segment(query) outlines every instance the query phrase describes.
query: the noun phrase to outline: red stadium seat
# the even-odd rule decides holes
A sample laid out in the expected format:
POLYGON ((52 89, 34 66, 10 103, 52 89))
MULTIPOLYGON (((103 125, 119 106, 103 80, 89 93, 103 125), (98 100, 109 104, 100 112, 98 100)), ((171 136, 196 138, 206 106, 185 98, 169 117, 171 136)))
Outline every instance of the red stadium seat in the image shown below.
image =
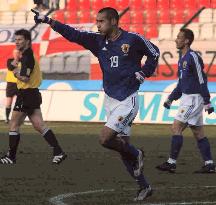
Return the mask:
POLYGON ((158 36, 158 25, 156 24, 152 24, 150 25, 146 25, 144 28, 144 35, 146 39, 157 38, 158 36))
POLYGON ((65 14, 65 22, 69 24, 76 24, 77 22, 77 13, 75 12, 70 11, 66 11, 65 14))
POLYGON ((131 23, 134 24, 141 24, 144 22, 143 18, 144 20, 143 16, 144 18, 143 13, 143 11, 141 10, 135 10, 131 12, 131 23))
POLYGON ((118 0, 117 3, 117 7, 118 11, 122 11, 123 10, 127 7, 129 6, 129 0, 118 0))
POLYGON ((67 10, 72 11, 73 11, 73 12, 78 10, 78 0, 69 0, 68 2, 67 0, 67 5, 66 6, 67 10))
POLYGON ((173 9, 183 9, 184 7, 184 2, 183 1, 175 0, 170 0, 170 8, 173 9))
POLYGON ((90 12, 90 21, 94 23, 96 22, 96 19, 98 11, 94 11, 96 10, 90 12))
POLYGON ((143 9, 145 9, 152 10, 157 8, 157 5, 156 0, 143 0, 143 9))
POLYGON ((184 21, 184 10, 180 9, 173 9, 171 12, 171 23, 173 24, 177 24, 185 22, 184 21))
POLYGON ((117 6, 116 1, 114 0, 104 0, 104 6, 107 7, 111 7, 116 8, 117 6))
MULTIPOLYGON (((185 17, 185 22, 189 20, 197 11, 198 10, 190 9, 185 9, 185 13, 184 11, 185 14, 184 19, 185 17)), ((198 22, 199 21, 198 17, 196 18, 191 22, 198 22)))
POLYGON ((90 1, 88 0, 79 0, 78 3, 79 1, 78 5, 80 6, 78 6, 80 11, 90 11, 91 6, 90 5, 90 1))
POLYGON ((211 0, 198 0, 198 2, 197 3, 199 8, 200 8, 204 6, 208 8, 211 8, 211 0))
POLYGON ((194 0, 184 0, 184 4, 185 8, 192 9, 196 9, 198 6, 196 1, 194 0))
POLYGON ((157 3, 157 8, 161 10, 164 9, 166 10, 170 8, 170 2, 167 0, 158 0, 157 3))
POLYGON ((92 0, 91 3, 91 9, 94 11, 99 11, 102 7, 103 9, 104 5, 103 0, 92 0))
POLYGON ((134 24, 135 25, 131 25, 130 28, 130 32, 138 33, 139 34, 143 35, 144 33, 143 26, 142 25, 134 24))
POLYGON ((131 10, 140 10, 142 7, 142 0, 130 0, 129 5, 131 10))
POLYGON ((58 10, 56 11, 55 11, 52 17, 53 18, 56 20, 57 20, 63 23, 65 22, 65 10, 58 10))
POLYGON ((88 9, 87 11, 85 10, 81 11, 78 13, 78 19, 79 23, 90 23, 91 22, 90 17, 90 12, 88 9))
POLYGON ((216 8, 216 0, 211 0, 211 8, 216 8))
POLYGON ((130 24, 131 20, 131 18, 130 11, 129 11, 123 15, 120 19, 120 23, 125 24, 130 24))
POLYGON ((147 24, 156 24, 157 22, 157 13, 156 9, 154 10, 147 10, 144 16, 144 23, 147 24))
POLYGON ((130 24, 124 24, 120 23, 120 27, 124 30, 129 31, 130 27, 130 24))
POLYGON ((167 24, 171 22, 170 17, 170 10, 169 9, 165 9, 161 8, 160 10, 159 8, 157 15, 158 13, 158 18, 157 22, 160 24, 167 24))

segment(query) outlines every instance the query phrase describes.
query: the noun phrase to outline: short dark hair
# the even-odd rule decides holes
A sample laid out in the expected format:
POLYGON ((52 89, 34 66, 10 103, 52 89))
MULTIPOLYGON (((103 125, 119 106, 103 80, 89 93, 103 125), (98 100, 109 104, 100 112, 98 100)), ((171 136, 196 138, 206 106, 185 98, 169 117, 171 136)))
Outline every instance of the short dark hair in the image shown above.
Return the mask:
POLYGON ((115 9, 111 7, 107 7, 100 9, 98 13, 102 13, 105 12, 107 16, 107 17, 109 20, 114 19, 116 19, 117 23, 119 22, 119 15, 116 9, 115 9))
POLYGON ((191 45, 194 40, 194 34, 192 30, 186 28, 182 28, 181 30, 180 28, 180 32, 183 32, 185 37, 185 38, 189 40, 189 47, 191 45))
POLYGON ((31 34, 28 30, 24 29, 20 29, 20 30, 15 31, 15 35, 19 35, 24 36, 24 37, 26 40, 30 40, 31 43, 31 34))

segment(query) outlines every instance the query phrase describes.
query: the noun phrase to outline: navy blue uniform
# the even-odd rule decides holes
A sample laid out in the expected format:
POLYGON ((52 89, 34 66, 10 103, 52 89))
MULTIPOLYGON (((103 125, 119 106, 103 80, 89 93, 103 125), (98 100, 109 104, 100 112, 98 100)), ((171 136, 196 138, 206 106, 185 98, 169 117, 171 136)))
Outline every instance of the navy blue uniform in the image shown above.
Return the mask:
POLYGON ((59 33, 69 41, 77 43, 81 45, 85 48, 89 50, 98 58, 103 74, 103 85, 105 93, 109 96, 120 101, 124 100, 133 93, 137 91, 140 85, 139 81, 135 79, 135 72, 142 70, 146 77, 150 77, 154 72, 156 68, 158 63, 159 53, 159 49, 153 44, 140 35, 122 30, 122 34, 119 36, 117 40, 113 41, 108 40, 103 36, 97 33, 91 32, 81 31, 74 29, 74 28, 56 21, 52 28, 59 33), (144 66, 141 68, 141 60, 144 55, 147 56, 147 59, 144 66))
POLYGON ((179 79, 178 83, 176 87, 170 95, 169 98, 171 100, 176 100, 180 98, 182 94, 182 93, 187 94, 199 94, 203 97, 204 103, 205 104, 211 103, 210 102, 210 96, 209 91, 207 85, 207 78, 205 73, 204 72, 204 66, 202 58, 194 51, 190 49, 189 49, 185 55, 179 59, 178 64, 178 75, 179 79))

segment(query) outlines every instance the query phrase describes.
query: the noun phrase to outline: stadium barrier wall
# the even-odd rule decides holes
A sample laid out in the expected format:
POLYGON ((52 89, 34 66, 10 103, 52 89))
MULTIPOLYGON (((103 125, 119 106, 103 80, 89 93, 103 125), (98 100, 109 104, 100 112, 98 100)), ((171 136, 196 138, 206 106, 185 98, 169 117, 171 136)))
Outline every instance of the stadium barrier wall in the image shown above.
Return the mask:
MULTIPOLYGON (((83 47, 78 45, 79 44, 72 43, 66 40, 60 35, 54 31, 46 24, 39 25, 32 33, 32 40, 33 48, 34 52, 38 59, 42 56, 47 58, 55 56, 68 56, 76 54, 88 53, 83 47)), ((150 78, 152 80, 173 80, 177 79, 177 64, 179 57, 179 53, 177 49, 174 41, 176 37, 178 29, 181 24, 176 24, 177 30, 173 28, 175 32, 174 36, 168 39, 158 38, 150 40, 160 48, 160 52, 159 65, 155 74, 155 75, 150 78)), ((216 76, 216 43, 215 39, 204 39, 195 39, 192 45, 192 49, 198 52, 202 57, 204 61, 205 65, 205 70, 207 74, 209 81, 215 82, 216 76)), ((12 56, 12 52, 15 46, 13 41, 14 35, 14 31, 21 28, 30 29, 31 25, 26 24, 22 25, 15 25, 1 25, 0 32, 0 71, 6 69, 6 63, 8 58, 12 56)), ((97 58, 91 55, 91 59, 90 78, 92 80, 98 79, 102 79, 102 74, 98 62, 97 58)), ((63 73, 64 70, 64 66, 56 67, 52 70, 52 66, 43 65, 41 69, 47 73, 51 73, 56 72, 63 73)), ((95 24, 89 23, 85 24, 70 24, 77 29, 91 31, 95 24)), ((145 60, 143 57, 143 64, 145 60)))
MULTIPOLYGON (((103 105, 104 91, 85 91, 57 90, 41 90, 43 98, 42 110, 43 116, 46 121, 65 121, 88 122, 102 122, 106 121, 105 111, 103 105)), ((174 102, 170 110, 165 109, 162 104, 169 94, 165 92, 139 92, 139 103, 140 107, 139 112, 135 120, 135 123, 152 123, 171 124, 178 109, 179 101, 174 102)), ((4 104, 5 94, 5 90, 1 88, 0 93, 0 120, 5 120, 5 108, 4 104)), ((204 114, 204 124, 212 125, 216 125, 216 112, 210 115, 204 114)), ((216 93, 212 93, 211 96, 213 106, 216 108, 216 93)))

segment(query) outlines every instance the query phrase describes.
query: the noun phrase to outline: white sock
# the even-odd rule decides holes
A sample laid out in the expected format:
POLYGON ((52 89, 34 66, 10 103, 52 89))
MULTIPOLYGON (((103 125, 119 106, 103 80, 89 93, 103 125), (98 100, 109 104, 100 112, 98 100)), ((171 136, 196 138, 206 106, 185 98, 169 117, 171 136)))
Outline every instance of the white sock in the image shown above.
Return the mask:
POLYGON ((170 158, 166 161, 171 164, 176 164, 176 160, 171 158, 170 158))
POLYGON ((213 164, 213 160, 207 160, 209 161, 205 161, 205 165, 212 164, 213 164))

